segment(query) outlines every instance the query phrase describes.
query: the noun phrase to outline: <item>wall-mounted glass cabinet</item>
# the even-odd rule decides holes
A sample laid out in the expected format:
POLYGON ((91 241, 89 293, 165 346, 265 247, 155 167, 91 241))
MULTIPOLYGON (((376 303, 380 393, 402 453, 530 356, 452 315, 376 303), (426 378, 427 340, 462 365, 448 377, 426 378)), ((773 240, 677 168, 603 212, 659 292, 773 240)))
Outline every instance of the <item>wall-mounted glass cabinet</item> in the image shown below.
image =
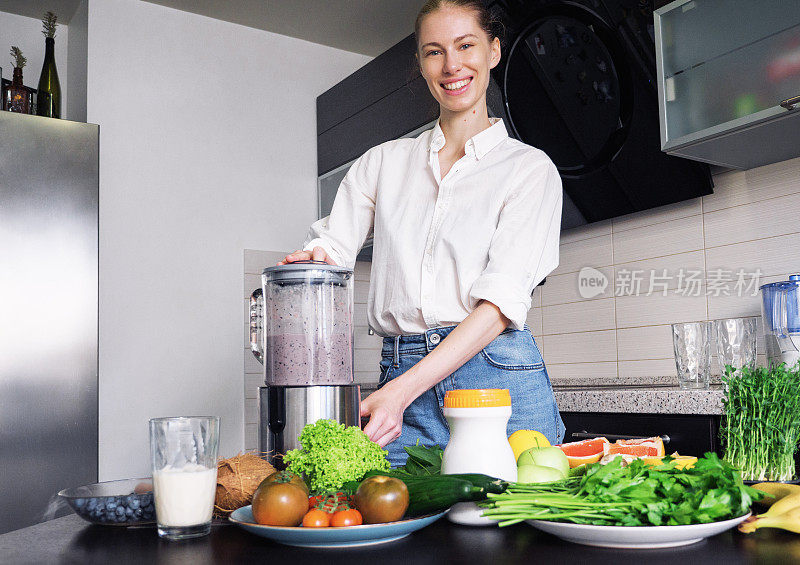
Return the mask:
POLYGON ((800 156, 800 44, 800 2, 796 0, 676 0, 654 12, 662 150, 668 153, 714 164, 738 168, 748 168, 800 156))

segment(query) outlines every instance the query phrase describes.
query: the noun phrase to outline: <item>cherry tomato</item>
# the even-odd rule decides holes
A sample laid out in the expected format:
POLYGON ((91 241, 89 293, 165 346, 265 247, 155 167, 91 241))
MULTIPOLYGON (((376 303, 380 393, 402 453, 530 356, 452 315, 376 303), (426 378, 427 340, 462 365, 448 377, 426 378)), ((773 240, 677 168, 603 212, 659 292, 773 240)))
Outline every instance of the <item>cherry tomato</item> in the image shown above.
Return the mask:
POLYGON ((355 505, 361 513, 365 524, 385 523, 400 520, 405 513, 409 503, 409 494, 407 486, 400 479, 383 476, 374 476, 364 480, 359 486, 354 498, 355 505))
POLYGON ((305 527, 315 528, 326 527, 330 526, 331 514, 315 508, 308 511, 303 518, 302 525, 305 527))
POLYGON ((340 492, 318 495, 315 498, 314 507, 318 508, 327 512, 332 513, 341 510, 352 508, 353 506, 351 497, 345 493, 340 491, 340 492))
POLYGON ((360 525, 363 523, 362 516, 358 510, 352 509, 338 511, 332 514, 330 521, 330 527, 342 527, 360 525))
POLYGON ((261 482, 253 497, 252 508, 253 515, 257 523, 265 525, 282 526, 299 526, 307 510, 307 495, 301 488, 294 484, 287 482, 270 482, 261 482))

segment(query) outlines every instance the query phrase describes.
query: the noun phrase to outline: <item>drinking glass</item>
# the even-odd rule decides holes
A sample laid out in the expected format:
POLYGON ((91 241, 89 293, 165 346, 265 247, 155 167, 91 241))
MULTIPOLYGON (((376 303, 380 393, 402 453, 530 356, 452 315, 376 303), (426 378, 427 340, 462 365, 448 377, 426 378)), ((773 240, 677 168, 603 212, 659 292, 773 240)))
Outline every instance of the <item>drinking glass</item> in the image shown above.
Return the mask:
POLYGON ((683 389, 708 389, 710 382, 711 345, 712 326, 711 322, 672 323, 672 330, 674 350, 679 386, 683 389))
POLYGON ((716 346, 721 371, 724 375, 726 365, 731 365, 738 373, 745 366, 751 369, 755 368, 756 358, 757 317, 745 317, 743 318, 732 318, 715 320, 716 346))
POLYGON ((156 418, 149 421, 154 494, 158 535, 166 539, 177 540, 203 536, 209 534, 216 491, 217 470, 216 465, 219 435, 219 417, 182 417, 156 418))

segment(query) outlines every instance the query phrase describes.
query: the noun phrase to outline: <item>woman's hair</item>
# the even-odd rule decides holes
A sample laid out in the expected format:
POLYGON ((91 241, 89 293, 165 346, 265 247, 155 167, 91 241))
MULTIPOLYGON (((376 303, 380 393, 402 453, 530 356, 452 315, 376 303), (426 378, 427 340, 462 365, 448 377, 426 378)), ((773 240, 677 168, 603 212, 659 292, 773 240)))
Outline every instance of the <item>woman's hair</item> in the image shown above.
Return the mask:
POLYGON ((473 11, 479 26, 487 35, 488 39, 491 41, 496 37, 501 38, 502 32, 502 25, 499 21, 494 19, 482 0, 427 0, 418 13, 415 23, 415 38, 419 46, 419 35, 421 24, 426 16, 444 7, 454 7, 467 9, 473 11))

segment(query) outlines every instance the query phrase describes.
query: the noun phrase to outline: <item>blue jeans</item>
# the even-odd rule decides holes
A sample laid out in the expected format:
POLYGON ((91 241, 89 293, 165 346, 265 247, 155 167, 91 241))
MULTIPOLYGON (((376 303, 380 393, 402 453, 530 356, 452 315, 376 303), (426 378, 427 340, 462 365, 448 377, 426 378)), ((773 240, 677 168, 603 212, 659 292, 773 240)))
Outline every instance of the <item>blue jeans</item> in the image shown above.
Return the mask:
MULTIPOLYGON (((454 372, 412 402, 404 413, 402 435, 387 446, 389 460, 393 466, 403 465, 408 457, 404 447, 418 443, 427 445, 438 444, 445 447, 449 440, 449 427, 444 417, 442 407, 445 394, 448 390, 463 389, 506 388, 510 390, 512 402, 512 414, 507 427, 508 435, 519 429, 539 430, 553 445, 562 442, 565 429, 556 404, 551 385, 541 354, 528 328, 521 330, 506 329, 479 353, 454 372)), ((403 374, 437 346, 456 326, 430 329, 423 334, 384 338, 380 368, 379 388, 403 374)))

